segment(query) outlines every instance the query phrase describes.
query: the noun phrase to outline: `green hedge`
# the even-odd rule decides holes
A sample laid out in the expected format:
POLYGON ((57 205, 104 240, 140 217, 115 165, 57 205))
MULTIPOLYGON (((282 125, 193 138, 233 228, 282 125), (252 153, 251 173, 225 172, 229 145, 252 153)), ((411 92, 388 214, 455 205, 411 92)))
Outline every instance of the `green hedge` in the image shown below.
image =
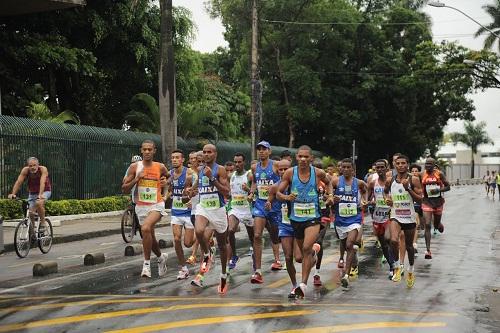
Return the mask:
MULTIPOLYGON (((46 204, 46 211, 48 216, 68 215, 114 211, 125 209, 128 205, 130 201, 128 196, 115 196, 96 199, 78 200, 74 199, 51 201, 50 199, 46 204)), ((0 214, 7 220, 9 219, 22 218, 21 203, 20 201, 5 199, 0 199, 0 214)))

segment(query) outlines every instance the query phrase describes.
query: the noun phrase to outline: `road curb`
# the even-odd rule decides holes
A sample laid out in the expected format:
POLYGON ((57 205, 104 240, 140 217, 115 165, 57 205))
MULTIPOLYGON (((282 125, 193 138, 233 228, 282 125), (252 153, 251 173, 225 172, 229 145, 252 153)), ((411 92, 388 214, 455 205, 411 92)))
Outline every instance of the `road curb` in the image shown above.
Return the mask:
POLYGON ((142 244, 134 244, 130 245, 127 245, 125 248, 124 256, 136 256, 143 253, 143 249, 142 244))
POLYGON ((44 261, 46 262, 41 262, 33 264, 33 276, 38 277, 46 276, 46 275, 59 272, 58 271, 58 266, 57 262, 53 261, 44 261))
POLYGON ((162 249, 168 248, 172 248, 173 246, 173 241, 171 240, 167 240, 161 239, 157 242, 159 243, 159 247, 162 249))

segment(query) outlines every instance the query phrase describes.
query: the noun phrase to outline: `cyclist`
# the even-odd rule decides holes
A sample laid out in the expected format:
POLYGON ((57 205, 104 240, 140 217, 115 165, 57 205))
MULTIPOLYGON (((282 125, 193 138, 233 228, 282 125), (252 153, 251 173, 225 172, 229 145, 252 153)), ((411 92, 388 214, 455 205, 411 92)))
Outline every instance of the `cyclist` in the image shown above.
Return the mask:
POLYGON ((45 201, 49 199, 51 195, 51 183, 47 168, 39 164, 39 160, 35 157, 29 157, 27 160, 27 166, 23 167, 15 183, 11 192, 8 196, 9 199, 15 199, 18 191, 26 179, 28 180, 28 201, 30 213, 30 219, 33 220, 33 216, 35 212, 39 214, 40 222, 39 230, 42 231, 45 227, 45 201))

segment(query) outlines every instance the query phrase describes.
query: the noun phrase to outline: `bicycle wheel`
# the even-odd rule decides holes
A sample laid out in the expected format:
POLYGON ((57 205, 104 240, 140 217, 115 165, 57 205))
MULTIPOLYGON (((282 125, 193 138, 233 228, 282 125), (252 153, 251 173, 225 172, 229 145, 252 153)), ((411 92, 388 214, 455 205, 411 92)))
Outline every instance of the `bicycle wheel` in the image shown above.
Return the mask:
POLYGON ((133 209, 128 208, 123 212, 121 220, 121 232, 123 240, 127 243, 131 242, 133 238, 135 233, 134 230, 134 213, 133 209))
POLYGON ((45 221, 46 225, 42 233, 39 230, 38 241, 38 246, 41 252, 45 254, 49 252, 51 248, 53 239, 53 230, 52 225, 49 219, 45 217, 45 221))
POLYGON ((30 228, 29 224, 28 219, 23 219, 16 227, 14 237, 14 243, 15 251, 19 258, 23 258, 27 256, 30 250, 31 245, 30 234, 30 228))

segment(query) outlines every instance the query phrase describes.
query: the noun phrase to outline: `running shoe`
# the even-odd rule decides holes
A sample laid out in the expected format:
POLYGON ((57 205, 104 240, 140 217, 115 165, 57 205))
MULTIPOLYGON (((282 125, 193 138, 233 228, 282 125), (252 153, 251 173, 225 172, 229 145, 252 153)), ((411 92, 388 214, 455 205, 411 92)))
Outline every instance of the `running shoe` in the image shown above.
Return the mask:
POLYGON ((295 293, 295 289, 294 287, 288 295, 288 299, 296 299, 297 297, 295 293))
POLYGON ((221 276, 220 281, 220 282, 217 289, 219 294, 221 295, 225 295, 227 293, 228 287, 228 283, 226 278, 222 278, 221 276))
POLYGON ((433 235, 437 235, 437 230, 438 229, 434 228, 433 233, 433 235))
POLYGON ((314 286, 322 286, 322 282, 320 276, 321 275, 316 274, 315 276, 314 274, 313 280, 314 286))
POLYGON ((231 270, 235 268, 238 261, 239 261, 239 257, 237 256, 232 256, 232 257, 229 262, 228 267, 231 270))
POLYGON ((439 232, 439 233, 443 233, 444 231, 444 225, 441 223, 440 223, 437 229, 439 232))
POLYGON ((150 265, 143 265, 142 274, 141 272, 141 277, 144 277, 151 278, 151 269, 150 265))
POLYGON ((304 283, 300 283, 299 286, 294 289, 294 292, 296 296, 296 298, 303 299, 305 296, 306 287, 307 287, 304 283))
POLYGON ((431 251, 426 251, 425 254, 425 259, 432 259, 432 255, 431 251))
POLYGON ((158 273, 160 277, 164 276, 167 272, 167 264, 168 254, 164 253, 162 253, 158 259, 158 273))
POLYGON ((196 257, 192 255, 186 260, 186 263, 190 265, 194 265, 196 262, 196 257))
POLYGON ((182 269, 178 272, 177 279, 178 280, 183 280, 188 278, 189 276, 189 270, 187 269, 182 269))
POLYGON ((375 248, 377 249, 381 249, 381 245, 379 240, 378 239, 375 243, 375 248))
POLYGON ((404 276, 404 271, 405 273, 404 268, 404 264, 400 264, 400 268, 401 276, 404 276))
POLYGON ((208 255, 210 256, 205 256, 200 266, 200 272, 204 274, 209 272, 210 269, 212 264, 212 252, 208 255))
POLYGON ((347 288, 349 284, 349 278, 348 274, 346 274, 342 277, 341 282, 342 287, 347 288))
POLYGON ((261 274, 257 272, 256 272, 252 275, 251 279, 251 283, 254 284, 261 284, 263 283, 263 279, 261 274))
POLYGON ((339 259, 337 267, 342 269, 343 267, 344 269, 344 261, 343 259, 339 259))
POLYGON ((394 267, 394 274, 392 278, 392 281, 396 282, 400 282, 401 280, 401 269, 400 267, 396 267, 395 269, 394 267))
POLYGON ((199 287, 203 287, 203 283, 204 277, 202 274, 197 274, 195 278, 191 281, 191 285, 199 287))
POLYGON ((415 277, 414 273, 412 273, 408 272, 407 278, 406 280, 407 286, 408 288, 412 288, 414 286, 415 282, 415 277))
POLYGON ((283 267, 280 261, 278 260, 276 260, 276 262, 275 260, 271 266, 271 270, 274 271, 282 270, 283 267))
POLYGON ((359 272, 358 267, 358 266, 354 267, 351 267, 351 269, 349 273, 349 276, 352 277, 357 277, 359 272))
POLYGON ((387 259, 385 258, 386 257, 382 255, 381 259, 381 263, 383 266, 386 262, 387 264, 387 259))
POLYGON ((388 274, 389 281, 390 279, 391 281, 394 275, 394 271, 391 269, 388 274))

